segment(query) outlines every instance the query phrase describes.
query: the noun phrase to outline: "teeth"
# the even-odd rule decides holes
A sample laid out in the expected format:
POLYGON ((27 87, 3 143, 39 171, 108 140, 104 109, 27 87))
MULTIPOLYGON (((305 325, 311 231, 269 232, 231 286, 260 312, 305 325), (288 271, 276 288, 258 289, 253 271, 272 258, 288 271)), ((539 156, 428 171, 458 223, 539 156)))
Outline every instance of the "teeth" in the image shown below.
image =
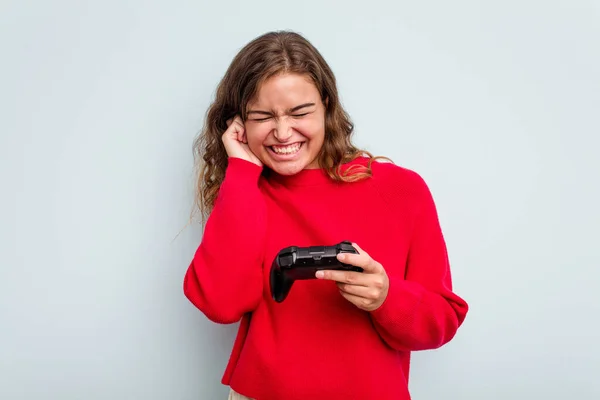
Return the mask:
POLYGON ((296 152, 300 149, 301 145, 301 143, 296 143, 291 145, 285 146, 272 146, 273 151, 278 154, 291 154, 296 152))

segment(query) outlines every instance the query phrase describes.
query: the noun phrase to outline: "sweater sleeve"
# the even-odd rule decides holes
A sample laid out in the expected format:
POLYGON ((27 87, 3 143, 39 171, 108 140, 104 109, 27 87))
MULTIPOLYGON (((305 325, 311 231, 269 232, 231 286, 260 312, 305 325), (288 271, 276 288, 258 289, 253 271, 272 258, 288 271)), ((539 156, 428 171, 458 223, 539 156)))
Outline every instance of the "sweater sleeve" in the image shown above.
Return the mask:
POLYGON ((253 311, 258 305, 262 297, 262 267, 264 243, 266 232, 266 207, 258 183, 262 168, 250 162, 237 158, 229 158, 227 169, 212 211, 207 220, 203 236, 184 278, 184 292, 186 297, 212 321, 224 324, 238 322, 245 313, 253 311))
POLYGON ((441 229, 435 204, 428 187, 421 177, 413 173, 414 190, 409 190, 415 197, 415 215, 404 276, 393 272, 404 268, 388 268, 389 286, 388 294, 383 304, 371 313, 375 327, 384 341, 394 348, 401 351, 414 351, 438 348, 451 340, 466 317, 468 306, 466 302, 452 291, 451 274, 445 241, 441 229))

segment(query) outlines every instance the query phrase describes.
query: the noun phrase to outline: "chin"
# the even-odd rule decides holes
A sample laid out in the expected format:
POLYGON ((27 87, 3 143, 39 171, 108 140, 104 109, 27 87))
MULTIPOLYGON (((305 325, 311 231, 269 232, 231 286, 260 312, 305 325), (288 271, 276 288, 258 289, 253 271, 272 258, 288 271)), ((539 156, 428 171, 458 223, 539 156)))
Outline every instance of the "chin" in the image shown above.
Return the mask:
POLYGON ((271 162, 267 164, 275 173, 280 175, 289 176, 297 174, 308 166, 308 162, 271 162))

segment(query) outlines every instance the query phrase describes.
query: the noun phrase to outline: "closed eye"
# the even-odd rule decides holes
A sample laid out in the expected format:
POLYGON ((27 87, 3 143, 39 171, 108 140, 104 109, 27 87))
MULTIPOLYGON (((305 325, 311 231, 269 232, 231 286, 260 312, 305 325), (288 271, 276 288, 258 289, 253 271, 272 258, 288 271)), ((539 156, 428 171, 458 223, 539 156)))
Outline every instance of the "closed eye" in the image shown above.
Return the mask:
MULTIPOLYGON (((258 118, 250 119, 253 121, 259 122, 263 122, 271 119, 273 117, 267 117, 263 118, 258 118)), ((295 114, 291 115, 292 117, 297 118, 301 118, 311 113, 303 113, 301 114, 295 114)))

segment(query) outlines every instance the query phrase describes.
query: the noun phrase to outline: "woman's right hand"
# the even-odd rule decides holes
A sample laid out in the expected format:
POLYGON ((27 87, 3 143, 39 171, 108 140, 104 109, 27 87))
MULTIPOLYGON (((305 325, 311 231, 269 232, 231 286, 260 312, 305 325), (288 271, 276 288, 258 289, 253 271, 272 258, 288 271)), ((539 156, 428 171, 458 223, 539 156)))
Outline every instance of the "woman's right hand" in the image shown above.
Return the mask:
POLYGON ((222 140, 227 153, 229 157, 236 157, 254 163, 260 167, 264 166, 260 160, 249 148, 244 125, 242 119, 238 116, 234 116, 236 117, 227 121, 228 128, 222 136, 222 140))

